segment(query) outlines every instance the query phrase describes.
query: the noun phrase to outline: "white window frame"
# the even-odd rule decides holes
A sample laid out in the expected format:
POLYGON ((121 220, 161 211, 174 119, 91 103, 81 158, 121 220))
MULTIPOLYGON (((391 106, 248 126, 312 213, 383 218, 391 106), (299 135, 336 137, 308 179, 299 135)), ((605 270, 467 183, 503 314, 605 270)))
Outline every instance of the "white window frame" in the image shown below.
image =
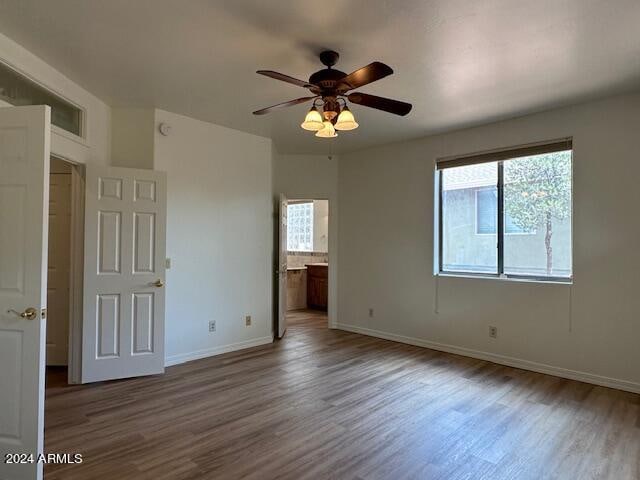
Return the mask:
MULTIPOLYGON (((435 173, 436 198, 435 216, 436 240, 434 274, 443 276, 493 278, 509 280, 530 281, 549 283, 560 283, 569 284, 573 283, 573 270, 570 276, 548 276, 517 274, 508 274, 504 272, 504 237, 508 234, 504 233, 504 207, 503 203, 504 173, 504 162, 512 159, 557 151, 571 150, 571 185, 573 190, 573 167, 574 163, 572 138, 568 137, 563 139, 492 151, 465 156, 437 159, 435 173), (498 225, 497 238, 498 258, 497 273, 488 273, 449 271, 443 269, 443 172, 445 168, 492 162, 498 162, 498 225)), ((571 218, 573 223, 573 191, 571 191, 571 218)), ((573 224, 571 227, 572 257, 574 252, 573 243, 573 224)), ((475 205, 474 217, 477 217, 477 205, 475 205)), ((522 233, 515 233, 512 235, 522 235, 522 233)), ((475 235, 494 235, 492 234, 479 234, 475 235)), ((573 257, 571 263, 573 268, 573 257)))

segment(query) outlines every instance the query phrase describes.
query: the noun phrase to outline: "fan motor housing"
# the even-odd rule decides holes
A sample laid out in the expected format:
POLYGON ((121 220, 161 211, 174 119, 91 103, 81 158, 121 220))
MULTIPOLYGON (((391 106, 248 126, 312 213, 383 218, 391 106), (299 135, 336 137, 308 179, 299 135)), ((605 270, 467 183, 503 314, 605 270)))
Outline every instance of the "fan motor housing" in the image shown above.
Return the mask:
POLYGON ((340 101, 346 106, 347 101, 402 116, 406 115, 411 111, 412 105, 405 102, 356 92, 348 93, 349 91, 363 86, 391 75, 393 71, 389 66, 379 61, 373 62, 349 74, 333 68, 339 58, 339 54, 331 50, 326 50, 320 53, 320 60, 327 68, 317 71, 310 76, 308 82, 270 70, 260 70, 256 73, 307 89, 313 96, 300 98, 252 112, 256 115, 262 115, 274 109, 303 103, 309 100, 313 100, 314 108, 318 99, 322 98, 323 112, 323 118, 335 122, 341 108, 340 101))
POLYGON ((338 81, 345 77, 347 74, 339 70, 332 69, 328 68, 316 72, 312 74, 309 78, 309 83, 316 85, 323 89, 331 89, 336 87, 338 81))

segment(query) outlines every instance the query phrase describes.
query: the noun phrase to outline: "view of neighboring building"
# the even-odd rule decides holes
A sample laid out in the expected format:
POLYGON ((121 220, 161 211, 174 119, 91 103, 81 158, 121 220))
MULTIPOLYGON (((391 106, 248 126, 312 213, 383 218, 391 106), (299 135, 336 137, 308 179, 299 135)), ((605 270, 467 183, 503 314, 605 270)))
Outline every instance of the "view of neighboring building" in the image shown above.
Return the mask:
MULTIPOLYGON (((445 169, 442 178, 442 270, 446 272, 498 273, 498 161, 445 169)), ((551 215, 550 255, 549 259, 545 240, 548 233, 545 212, 536 212, 537 206, 529 203, 525 205, 530 211, 517 220, 512 214, 506 199, 504 211, 504 273, 518 275, 570 277, 572 268, 571 253, 571 223, 570 200, 562 218, 551 215), (551 265, 551 272, 547 268, 549 260, 551 265)), ((505 183, 509 182, 509 166, 519 162, 528 162, 527 158, 505 161, 505 183)), ((568 182, 559 186, 561 190, 569 186, 569 192, 561 191, 570 199, 570 177, 568 182)), ((545 195, 544 185, 534 189, 533 195, 545 195)), ((566 158, 560 160, 568 162, 570 171, 570 152, 566 152, 566 158)), ((528 195, 528 188, 515 193, 522 196, 528 195)), ((545 156, 530 157, 530 163, 545 156)))

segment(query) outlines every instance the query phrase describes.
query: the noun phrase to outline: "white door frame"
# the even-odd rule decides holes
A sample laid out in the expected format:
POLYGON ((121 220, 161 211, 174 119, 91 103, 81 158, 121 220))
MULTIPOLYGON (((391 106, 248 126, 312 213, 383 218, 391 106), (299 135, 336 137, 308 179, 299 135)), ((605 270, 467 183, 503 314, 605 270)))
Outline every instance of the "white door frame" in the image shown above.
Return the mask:
POLYGON ((68 369, 68 384, 81 384, 82 348, 82 303, 84 263, 83 251, 84 241, 84 165, 69 158, 52 151, 50 156, 71 165, 71 238, 69 308, 68 369))
MULTIPOLYGON (((328 327, 333 329, 337 328, 338 318, 337 319, 338 289, 337 276, 338 262, 337 241, 338 237, 337 226, 337 215, 336 211, 337 201, 325 195, 316 196, 314 195, 300 194, 292 195, 288 190, 286 194, 288 201, 297 200, 323 200, 328 202, 329 212, 328 239, 327 237, 329 264, 328 280, 329 284, 327 309, 328 327)), ((279 222, 279 213, 276 211, 276 216, 279 222)), ((274 301, 277 301, 278 297, 274 295, 274 301)), ((274 314, 277 315, 277 307, 274 314)), ((275 204, 278 205, 278 199, 275 204)), ((273 333, 277 334, 277 330, 273 333)))
POLYGON ((277 328, 275 331, 275 338, 282 338, 285 334, 287 326, 286 318, 287 314, 287 257, 288 253, 287 249, 288 215, 288 206, 289 200, 284 194, 280 193, 279 197, 278 212, 278 251, 277 249, 278 265, 276 270, 277 276, 277 289, 278 293, 277 300, 277 328))

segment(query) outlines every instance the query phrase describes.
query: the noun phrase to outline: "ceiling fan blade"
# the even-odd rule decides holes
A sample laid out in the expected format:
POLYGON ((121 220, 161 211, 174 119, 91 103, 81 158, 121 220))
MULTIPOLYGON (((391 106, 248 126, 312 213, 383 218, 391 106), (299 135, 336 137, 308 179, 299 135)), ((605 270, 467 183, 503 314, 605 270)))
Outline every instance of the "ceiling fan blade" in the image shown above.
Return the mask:
POLYGON ((310 96, 308 97, 304 97, 289 101, 278 104, 258 110, 253 112, 254 115, 261 115, 266 114, 276 109, 296 105, 307 101, 316 98, 316 96, 310 96))
POLYGON ((348 89, 355 89, 381 79, 393 73, 393 70, 385 64, 380 62, 374 62, 349 74, 340 80, 340 83, 349 87, 348 89))
POLYGON ((279 80, 296 85, 305 88, 313 87, 309 83, 281 73, 269 70, 260 70, 256 72, 256 73, 275 79, 279 80))
POLYGON ((412 110, 412 105, 408 103, 386 98, 358 92, 353 92, 346 97, 353 103, 384 111, 398 115, 403 116, 407 115, 412 110))

